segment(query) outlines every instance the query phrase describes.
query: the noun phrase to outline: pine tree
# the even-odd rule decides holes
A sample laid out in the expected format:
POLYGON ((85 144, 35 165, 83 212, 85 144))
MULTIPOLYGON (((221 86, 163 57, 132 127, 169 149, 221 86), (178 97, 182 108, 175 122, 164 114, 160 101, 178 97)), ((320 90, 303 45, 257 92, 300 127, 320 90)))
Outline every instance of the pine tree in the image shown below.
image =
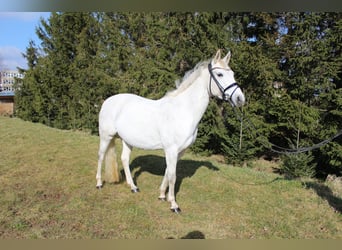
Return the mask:
MULTIPOLYGON (((229 161, 241 162, 269 153, 268 141, 289 148, 294 141, 299 147, 311 145, 338 132, 342 125, 341 118, 341 26, 341 13, 276 13, 176 12, 134 13, 126 12, 104 13, 52 13, 47 20, 42 19, 36 32, 42 43, 38 46, 30 42, 25 54, 29 67, 21 84, 17 86, 16 102, 17 115, 25 119, 64 129, 86 129, 97 133, 97 118, 102 102, 111 95, 126 92, 133 93, 156 100, 175 87, 175 80, 182 77, 199 62, 211 58, 217 49, 232 52, 231 67, 235 73, 235 78, 247 96, 247 104, 242 111, 254 125, 252 129, 246 122, 241 122, 229 104, 215 99, 212 100, 199 126, 198 139, 191 149, 200 152, 224 154, 229 161)), ((312 153, 320 172, 341 172, 341 138, 312 153)))
POLYGON ((42 122, 43 113, 41 99, 42 101, 42 91, 39 84, 35 84, 41 82, 39 71, 39 69, 37 66, 39 60, 39 56, 38 49, 33 41, 31 40, 26 50, 26 54, 22 54, 27 60, 28 66, 31 68, 28 71, 24 69, 19 69, 20 73, 25 74, 25 78, 21 82, 16 84, 15 88, 16 88, 15 102, 16 106, 16 115, 20 117, 25 120, 28 120, 36 122, 42 122))
MULTIPOLYGON (((341 62, 340 58, 341 52, 341 15, 337 13, 289 13, 286 17, 286 22, 288 27, 288 33, 283 39, 284 57, 281 66, 283 71, 287 72, 286 79, 287 90, 292 99, 297 99, 304 103, 306 111, 303 117, 307 122, 302 125, 303 134, 302 136, 306 144, 312 144, 328 137, 338 132, 338 128, 341 128, 341 106, 338 101, 342 98, 339 90, 341 87, 341 62), (333 122, 331 116, 335 117, 333 122)), ((337 167, 342 159, 339 148, 342 146, 338 140, 315 152, 315 160, 319 163, 318 168, 319 171, 328 173, 330 169, 335 169, 334 172, 341 172, 341 168, 337 167)))
POLYGON ((75 57, 76 51, 75 47, 78 42, 76 38, 77 30, 79 28, 72 13, 52 13, 48 21, 41 20, 41 25, 37 30, 37 35, 42 41, 42 49, 45 53, 44 60, 46 71, 42 76, 47 77, 42 80, 45 88, 48 89, 52 97, 51 102, 53 106, 51 114, 47 114, 51 119, 53 126, 61 128, 70 128, 71 125, 69 113, 70 109, 70 103, 72 99, 70 95, 70 87, 73 81, 73 73, 69 68, 75 57))
POLYGON ((103 76, 102 72, 97 68, 99 45, 101 34, 99 23, 96 16, 91 13, 80 16, 80 21, 83 23, 77 36, 79 42, 75 48, 75 57, 70 66, 70 70, 73 75, 73 81, 70 86, 71 106, 69 114, 71 117, 74 129, 85 129, 94 130, 97 125, 97 113, 99 112, 100 100, 98 92, 101 77, 103 76))

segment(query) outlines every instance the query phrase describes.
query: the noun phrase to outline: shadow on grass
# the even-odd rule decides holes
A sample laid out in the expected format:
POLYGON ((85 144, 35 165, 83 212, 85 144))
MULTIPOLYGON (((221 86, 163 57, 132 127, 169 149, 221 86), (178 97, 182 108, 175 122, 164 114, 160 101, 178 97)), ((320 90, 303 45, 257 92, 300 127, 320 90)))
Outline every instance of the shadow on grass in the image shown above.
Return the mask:
MULTIPOLYGON (((196 231, 198 230, 190 232, 188 234, 180 238, 181 239, 205 239, 205 235, 200 231, 196 231)), ((176 239, 173 237, 167 237, 169 238, 165 238, 168 239, 176 239)))
POLYGON ((191 232, 186 235, 180 238, 183 239, 205 239, 205 235, 202 232, 198 231, 193 231, 191 232))
MULTIPOLYGON (((137 184, 137 180, 143 172, 148 172, 154 175, 164 176, 165 171, 166 167, 165 157, 158 156, 154 155, 143 155, 145 156, 140 156, 134 159, 130 165, 132 173, 134 169, 138 169, 134 174, 133 178, 135 183, 137 184)), ((216 171, 220 170, 210 162, 206 161, 184 160, 179 160, 177 166, 177 170, 176 172, 177 178, 175 186, 175 194, 177 194, 180 188, 182 182, 184 178, 188 178, 193 176, 197 170, 201 167, 206 167, 211 170, 216 171)))
POLYGON ((313 189, 317 194, 319 196, 327 201, 328 201, 329 204, 336 212, 341 213, 342 213, 342 199, 339 199, 341 198, 335 196, 332 191, 329 187, 323 184, 318 183, 314 182, 304 182, 303 185, 307 188, 313 189))

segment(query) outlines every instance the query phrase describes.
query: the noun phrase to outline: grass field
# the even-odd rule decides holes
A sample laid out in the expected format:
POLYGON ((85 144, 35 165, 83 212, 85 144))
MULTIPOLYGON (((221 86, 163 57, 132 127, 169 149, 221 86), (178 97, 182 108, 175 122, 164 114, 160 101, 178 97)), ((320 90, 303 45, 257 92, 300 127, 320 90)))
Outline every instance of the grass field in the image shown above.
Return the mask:
POLYGON ((170 212, 168 203, 157 200, 165 165, 162 151, 145 151, 134 149, 131 161, 132 173, 141 192, 133 195, 125 182, 113 185, 107 183, 101 191, 96 189, 95 175, 97 162, 98 137, 79 132, 63 131, 13 118, 0 117, 1 150, 0 155, 0 239, 34 239, 38 238, 59 239, 91 239, 95 238, 134 239, 199 238, 212 239, 246 239, 250 238, 265 239, 273 238, 308 239, 342 239, 341 195, 335 193, 327 186, 314 180, 286 180, 281 176, 271 172, 255 170, 265 168, 263 161, 254 162, 255 169, 234 167, 221 163, 214 157, 203 157, 189 153, 184 155, 177 168, 177 182, 176 187, 177 201, 183 211, 179 216, 170 212))

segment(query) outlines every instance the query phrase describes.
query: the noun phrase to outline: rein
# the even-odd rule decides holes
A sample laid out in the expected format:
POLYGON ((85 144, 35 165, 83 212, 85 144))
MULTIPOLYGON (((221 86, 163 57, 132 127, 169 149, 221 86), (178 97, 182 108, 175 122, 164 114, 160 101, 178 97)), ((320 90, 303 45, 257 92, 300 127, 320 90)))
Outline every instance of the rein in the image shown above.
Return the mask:
MULTIPOLYGON (((258 133, 256 127, 250 119, 246 116, 245 115, 245 119, 247 126, 244 126, 251 131, 256 132, 256 136, 264 139, 266 141, 260 141, 261 144, 272 151, 273 152, 281 154, 297 154, 307 152, 321 147, 329 143, 338 137, 342 135, 342 129, 334 135, 329 138, 322 141, 309 147, 302 147, 294 149, 292 148, 287 148, 279 146, 273 143, 269 142, 267 138, 263 136, 258 133)), ((236 109, 236 107, 233 108, 233 109, 238 119, 242 122, 244 121, 244 114, 239 108, 240 113, 240 117, 236 109)))
POLYGON ((215 67, 213 68, 211 63, 209 63, 208 66, 208 68, 210 75, 209 90, 212 95, 211 86, 211 81, 213 78, 217 86, 220 90, 222 95, 222 99, 226 101, 229 101, 234 108, 235 106, 235 105, 232 100, 232 98, 235 92, 239 87, 237 83, 235 82, 231 84, 225 88, 222 86, 213 73, 213 70, 218 69, 227 70, 227 69, 219 67, 215 67), (232 87, 236 87, 233 91, 231 95, 226 94, 225 92, 231 88, 234 88, 232 87))

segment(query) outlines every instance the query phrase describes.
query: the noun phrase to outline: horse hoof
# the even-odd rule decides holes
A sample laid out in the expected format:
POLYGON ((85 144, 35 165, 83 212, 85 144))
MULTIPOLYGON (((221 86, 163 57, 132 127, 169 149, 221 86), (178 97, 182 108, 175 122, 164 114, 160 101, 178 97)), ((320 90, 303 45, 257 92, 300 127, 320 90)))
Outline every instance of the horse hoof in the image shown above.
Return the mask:
POLYGON ((103 186, 103 185, 100 185, 95 187, 99 190, 101 190, 103 186))
POLYGON ((181 210, 178 206, 177 208, 171 208, 171 210, 173 213, 180 214, 181 210))
POLYGON ((139 188, 134 188, 136 189, 131 189, 132 194, 133 193, 137 193, 140 192, 139 188))
POLYGON ((164 197, 159 197, 158 200, 162 201, 166 201, 166 198, 164 197))

